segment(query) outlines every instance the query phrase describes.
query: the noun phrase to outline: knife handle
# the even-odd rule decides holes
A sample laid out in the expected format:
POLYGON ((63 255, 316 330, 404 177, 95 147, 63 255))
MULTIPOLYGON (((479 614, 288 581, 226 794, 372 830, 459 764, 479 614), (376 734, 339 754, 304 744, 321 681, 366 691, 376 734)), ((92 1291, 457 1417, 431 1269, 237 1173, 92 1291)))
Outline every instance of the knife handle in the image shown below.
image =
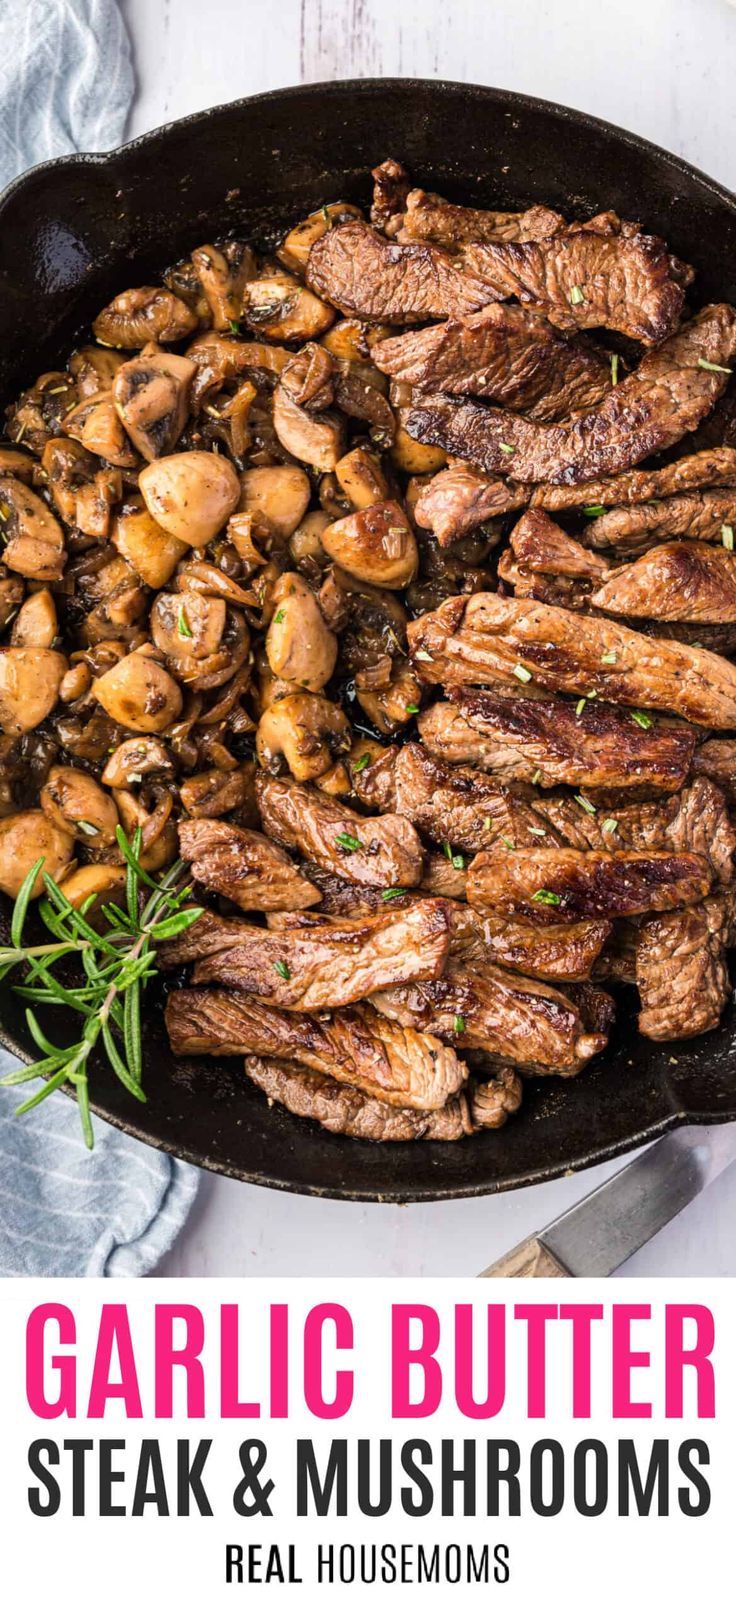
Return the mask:
POLYGON ((480 1273, 480 1278, 541 1278, 558 1277, 569 1278, 569 1272, 552 1254, 539 1238, 532 1237, 517 1246, 480 1273))

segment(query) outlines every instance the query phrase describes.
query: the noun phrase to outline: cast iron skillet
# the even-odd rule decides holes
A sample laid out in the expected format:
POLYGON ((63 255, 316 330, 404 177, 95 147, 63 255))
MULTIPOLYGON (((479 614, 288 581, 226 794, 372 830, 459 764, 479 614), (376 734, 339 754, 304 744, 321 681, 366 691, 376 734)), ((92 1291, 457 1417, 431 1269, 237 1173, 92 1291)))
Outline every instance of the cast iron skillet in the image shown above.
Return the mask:
MULTIPOLYGON (((0 400, 5 403, 41 370, 55 366, 110 295, 156 277, 163 267, 201 241, 230 232, 264 241, 326 200, 367 202, 370 167, 389 154, 404 160, 416 182, 465 202, 513 209, 543 202, 573 217, 611 207, 667 238, 675 254, 697 266, 697 298, 736 301, 736 197, 685 163, 632 135, 575 111, 485 87, 407 80, 363 80, 288 89, 223 106, 159 129, 110 155, 69 157, 37 167, 12 185, 0 203, 0 400)), ((402 1201, 476 1195, 539 1181, 606 1159, 682 1123, 736 1120, 736 1015, 732 1004, 718 1029, 697 1042, 658 1046, 636 1036, 633 1011, 623 1008, 612 1045, 590 1070, 574 1081, 531 1082, 521 1115, 505 1128, 455 1144, 371 1145, 337 1137, 268 1105, 239 1072, 239 1062, 174 1061, 163 1029, 160 999, 149 997, 145 1039, 148 1106, 140 1107, 101 1065, 94 1079, 95 1111, 132 1134, 210 1169, 273 1187, 343 1198, 402 1201)), ((0 1041, 28 1061, 34 1054, 19 1004, 5 986, 0 1041)))

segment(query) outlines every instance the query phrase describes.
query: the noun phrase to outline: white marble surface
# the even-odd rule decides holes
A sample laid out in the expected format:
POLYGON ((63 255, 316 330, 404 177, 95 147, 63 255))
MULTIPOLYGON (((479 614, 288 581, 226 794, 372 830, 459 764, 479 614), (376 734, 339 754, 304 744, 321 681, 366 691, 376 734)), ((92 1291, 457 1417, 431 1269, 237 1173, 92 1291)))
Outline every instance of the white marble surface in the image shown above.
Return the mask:
MULTIPOLYGON (((181 0, 121 0, 134 45, 139 88, 128 132, 133 135, 204 106, 301 80, 318 81, 340 76, 413 75, 485 82, 550 98, 603 116, 646 135, 733 186, 736 178, 736 127, 732 78, 736 53, 736 14, 725 0, 620 0, 606 5, 585 0, 350 0, 181 0)), ((492 1199, 400 1208, 330 1203, 292 1197, 204 1176, 198 1204, 182 1237, 159 1273, 170 1275, 318 1274, 471 1274, 583 1195, 617 1166, 605 1166, 580 1176, 492 1199)), ((736 1275, 736 1166, 625 1267, 631 1275, 736 1275)))

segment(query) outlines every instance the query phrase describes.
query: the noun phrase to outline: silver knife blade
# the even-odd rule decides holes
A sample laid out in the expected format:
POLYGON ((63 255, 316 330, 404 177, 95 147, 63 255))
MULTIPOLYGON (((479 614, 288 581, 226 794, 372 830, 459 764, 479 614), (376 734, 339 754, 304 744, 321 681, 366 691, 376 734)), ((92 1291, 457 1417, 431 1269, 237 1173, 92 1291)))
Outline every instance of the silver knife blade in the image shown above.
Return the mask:
POLYGON ((736 1124, 683 1127, 666 1135, 531 1239, 482 1272, 483 1277, 511 1275, 568 1275, 576 1277, 607 1277, 697 1197, 736 1157, 736 1124))

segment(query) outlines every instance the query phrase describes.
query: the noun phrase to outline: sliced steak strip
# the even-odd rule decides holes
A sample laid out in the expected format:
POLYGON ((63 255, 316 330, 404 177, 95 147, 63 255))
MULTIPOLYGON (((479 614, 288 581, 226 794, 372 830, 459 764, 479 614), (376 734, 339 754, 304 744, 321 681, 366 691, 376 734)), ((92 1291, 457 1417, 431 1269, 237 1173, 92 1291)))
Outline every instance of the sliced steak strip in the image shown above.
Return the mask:
POLYGON ((636 372, 612 389, 599 405, 567 423, 542 424, 480 402, 451 399, 440 394, 416 395, 403 414, 403 425, 413 439, 442 448, 485 471, 513 473, 514 480, 578 485, 595 477, 609 477, 672 445, 701 421, 710 410, 727 383, 730 361, 736 352, 736 313, 727 303, 708 307, 661 346, 644 356, 636 372))
POLYGON ((488 241, 519 241, 544 240, 567 227, 563 216, 544 206, 532 206, 522 212, 493 211, 452 204, 440 196, 420 189, 412 189, 406 197, 405 210, 397 236, 401 241, 430 241, 456 250, 467 244, 488 241))
POLYGON ((515 297, 542 309, 552 321, 567 330, 607 327, 650 345, 662 341, 677 327, 684 301, 683 281, 687 279, 687 269, 671 257, 664 242, 653 236, 610 234, 583 228, 536 241, 470 244, 463 253, 463 261, 473 275, 485 283, 494 298, 515 297))
POLYGON ((736 805, 736 738, 710 739, 697 748, 693 758, 692 769, 695 774, 712 780, 723 792, 730 805, 736 805))
MULTIPOLYGON (((480 592, 468 598, 456 597, 408 624, 408 642, 417 673, 425 682, 451 684, 523 683, 589 698, 592 693, 610 702, 669 711, 701 726, 736 728, 736 667, 712 652, 635 632, 616 621, 581 615, 547 605, 480 592)), ((649 717, 636 723, 648 731, 649 717)))
POLYGON ((429 1028, 458 1046, 481 1050, 488 1056, 531 1073, 573 1075, 607 1043, 605 1034, 586 1032, 579 1010, 564 995, 548 985, 509 974, 491 964, 469 965, 459 958, 449 964, 444 977, 432 983, 419 986, 406 985, 381 992, 375 999, 376 1005, 389 1016, 406 1026, 429 1028))
POLYGON ((563 337, 543 316, 507 304, 491 304, 474 315, 382 340, 372 347, 371 360, 385 373, 420 390, 485 397, 542 422, 564 420, 577 410, 593 408, 611 389, 610 361, 595 349, 563 337))
POLYGON ((443 765, 420 744, 408 743, 401 749, 394 771, 396 809, 431 839, 455 849, 471 852, 490 847, 500 838, 511 839, 517 845, 533 845, 540 828, 530 803, 514 795, 512 791, 474 771, 443 765))
POLYGON ((198 962, 194 974, 194 983, 216 983, 247 992, 274 1006, 299 1011, 313 1011, 350 1005, 374 991, 405 980, 437 978, 441 973, 449 951, 449 922, 443 903, 428 899, 399 912, 388 911, 370 918, 296 930, 273 932, 242 923, 237 941, 198 962))
POLYGON ((296 849, 328 870, 359 883, 375 884, 381 887, 418 885, 422 877, 423 861, 422 847, 414 828, 402 817, 392 813, 374 817, 364 817, 324 795, 319 790, 260 773, 256 785, 257 800, 265 831, 279 843, 296 849))
POLYGON ((593 810, 588 800, 587 809, 569 797, 549 795, 535 802, 535 813, 553 828, 567 844, 579 850, 636 851, 665 850, 694 852, 709 863, 715 884, 728 885, 733 880, 736 828, 730 818, 725 797, 720 788, 707 777, 699 777, 680 793, 663 800, 593 810))
POLYGON ((727 487, 721 490, 712 488, 680 494, 647 504, 611 508, 590 522, 584 533, 585 542, 593 548, 611 548, 625 550, 643 550, 664 539, 685 538, 701 541, 722 541, 724 528, 736 529, 736 487, 727 487))
POLYGON ((273 1059, 248 1057, 245 1062, 246 1075, 265 1093, 270 1102, 278 1102, 296 1116, 315 1120, 329 1131, 361 1140, 380 1142, 433 1141, 458 1141, 480 1129, 499 1128, 519 1108, 522 1097, 522 1083, 511 1069, 499 1070, 498 1077, 474 1086, 452 1098, 444 1108, 425 1113, 390 1106, 326 1076, 310 1073, 298 1065, 273 1059))
MULTIPOLYGON (((454 756, 465 742, 476 747, 476 760, 483 746, 481 765, 503 781, 533 781, 545 788, 564 783, 579 787, 614 789, 640 786, 670 791, 682 787, 690 766, 696 739, 695 730, 658 723, 643 729, 625 712, 596 700, 587 700, 582 710, 560 698, 507 697, 492 690, 450 689, 451 707, 471 731, 452 725, 454 756)), ((421 737, 429 749, 442 743, 444 705, 430 707, 420 720, 421 737)))
POLYGON ((467 1069, 452 1050, 431 1034, 398 1027, 367 1003, 321 1018, 262 1005, 237 992, 182 989, 169 995, 166 1010, 166 1024, 174 1055, 256 1055, 293 1060, 395 1106, 427 1111, 440 1107, 465 1084, 467 1069))
POLYGON ((453 901, 450 905, 451 940, 450 953, 468 963, 493 963, 524 975, 559 981, 581 981, 589 977, 611 930, 611 923, 604 919, 590 920, 576 924, 552 924, 542 927, 490 912, 481 914, 463 903, 453 901))
POLYGON ((609 575, 591 596, 591 605, 596 609, 619 616, 654 618, 663 622, 675 621, 711 623, 736 623, 736 553, 724 548, 674 541, 658 545, 631 563, 618 568, 609 575))
POLYGON ((163 970, 177 970, 186 965, 228 949, 237 942, 243 934, 253 932, 238 918, 224 918, 206 909, 194 925, 175 938, 159 945, 157 949, 157 959, 163 970))
POLYGON ((347 314, 373 322, 407 324, 470 314, 498 298, 442 248, 425 243, 401 245, 391 242, 364 223, 357 221, 330 229, 311 247, 305 277, 310 288, 347 314))
POLYGON ((702 899, 710 890, 711 874, 707 860, 693 853, 580 851, 570 848, 481 853, 473 860, 468 871, 467 892, 468 902, 481 911, 491 910, 541 924, 578 921, 590 917, 612 918, 645 912, 666 910, 702 899))
MULTIPOLYGON (((540 508, 528 509, 515 525, 510 535, 510 545, 516 560, 531 570, 591 582, 604 580, 609 569, 609 562, 580 542, 570 536, 540 508)), ((585 531, 586 543, 589 532, 585 531)))
POLYGON ((260 833, 242 829, 220 820, 205 818, 179 822, 179 844, 183 858, 191 862, 193 876, 208 889, 227 897, 244 910, 263 911, 300 909, 317 904, 321 893, 301 872, 286 854, 260 833))
POLYGON ((488 476, 466 464, 455 464, 434 476, 416 502, 414 514, 419 526, 432 530, 441 546, 446 546, 495 516, 529 506, 556 511, 596 506, 635 505, 699 489, 736 486, 736 448, 723 446, 694 453, 660 468, 649 470, 632 470, 607 479, 598 479, 573 487, 558 485, 532 485, 488 476))
POLYGON ((641 1003, 638 1026, 643 1036, 658 1041, 692 1038, 716 1027, 731 994, 724 944, 725 906, 723 898, 715 896, 698 905, 647 919, 638 931, 635 975, 641 1003))

